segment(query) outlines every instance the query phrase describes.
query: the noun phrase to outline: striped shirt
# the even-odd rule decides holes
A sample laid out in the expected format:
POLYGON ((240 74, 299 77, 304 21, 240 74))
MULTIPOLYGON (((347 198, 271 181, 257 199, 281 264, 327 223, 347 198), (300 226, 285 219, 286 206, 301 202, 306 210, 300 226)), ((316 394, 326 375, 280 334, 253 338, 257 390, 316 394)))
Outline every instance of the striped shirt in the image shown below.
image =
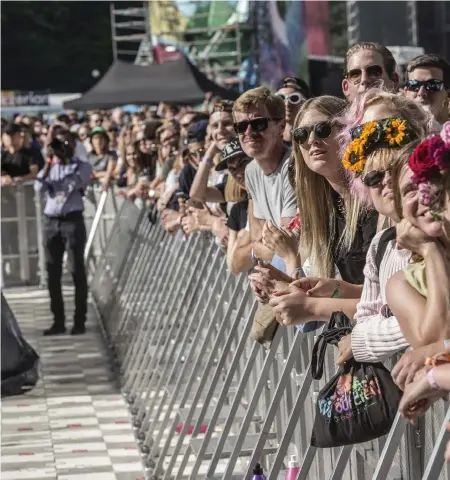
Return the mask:
POLYGON ((371 362, 384 361, 409 345, 402 334, 397 320, 388 309, 386 298, 386 285, 390 277, 407 266, 412 253, 407 250, 399 250, 396 246, 396 241, 392 240, 388 244, 380 266, 380 272, 378 272, 375 259, 380 239, 383 232, 379 232, 373 239, 368 251, 364 271, 365 277, 363 291, 354 319, 356 323, 351 334, 353 355, 356 360, 362 362, 371 362))

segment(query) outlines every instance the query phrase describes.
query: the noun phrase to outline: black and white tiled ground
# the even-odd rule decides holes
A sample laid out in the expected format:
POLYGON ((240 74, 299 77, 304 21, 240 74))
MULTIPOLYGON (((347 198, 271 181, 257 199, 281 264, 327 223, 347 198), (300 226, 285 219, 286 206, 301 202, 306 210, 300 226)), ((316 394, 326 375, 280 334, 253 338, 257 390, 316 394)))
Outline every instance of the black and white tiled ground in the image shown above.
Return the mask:
MULTIPOLYGON (((51 480, 144 480, 144 475, 139 453, 137 449, 127 406, 113 381, 99 327, 91 318, 87 323, 87 334, 74 337, 68 335, 53 337, 42 337, 42 330, 51 324, 47 292, 36 288, 5 290, 5 295, 19 322, 23 335, 39 353, 41 361, 41 375, 37 386, 30 392, 24 395, 2 399, 1 412, 1 480, 51 480)), ((73 302, 71 289, 66 289, 67 319, 71 318, 73 302)), ((70 332, 71 324, 70 320, 67 325, 70 332)))

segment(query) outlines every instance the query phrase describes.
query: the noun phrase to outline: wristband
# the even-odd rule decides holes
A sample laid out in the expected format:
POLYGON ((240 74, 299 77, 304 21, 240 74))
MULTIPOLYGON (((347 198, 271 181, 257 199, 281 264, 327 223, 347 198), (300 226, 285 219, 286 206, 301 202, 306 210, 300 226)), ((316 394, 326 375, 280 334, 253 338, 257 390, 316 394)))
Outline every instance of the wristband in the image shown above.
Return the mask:
POLYGON ((340 293, 341 285, 339 280, 337 280, 337 284, 336 288, 331 297, 332 298, 338 298, 340 297, 340 293))
POLYGON ((431 368, 427 373, 427 379, 429 383, 429 384, 433 390, 441 390, 441 389, 437 383, 435 377, 435 368, 431 368))
POLYGON ((48 164, 52 164, 53 163, 53 159, 51 157, 47 157, 47 162, 48 164))
POLYGON ((446 351, 450 351, 450 339, 446 339, 442 342, 444 343, 444 347, 446 351))
POLYGON ((210 166, 214 165, 213 164, 213 160, 209 159, 210 158, 206 155, 204 155, 201 160, 201 163, 204 163, 210 166))

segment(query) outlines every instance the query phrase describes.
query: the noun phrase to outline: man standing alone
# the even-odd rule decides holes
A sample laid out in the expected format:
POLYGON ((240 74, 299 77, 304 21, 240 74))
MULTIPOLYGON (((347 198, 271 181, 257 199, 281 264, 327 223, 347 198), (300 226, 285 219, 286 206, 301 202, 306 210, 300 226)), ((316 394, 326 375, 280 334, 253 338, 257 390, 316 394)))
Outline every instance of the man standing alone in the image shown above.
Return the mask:
POLYGON ((86 230, 83 217, 83 193, 89 183, 92 171, 90 164, 74 157, 75 145, 70 132, 66 130, 60 130, 51 142, 47 151, 48 155, 46 165, 38 175, 35 182, 35 191, 45 194, 46 202, 44 212, 43 228, 46 265, 53 323, 51 327, 43 332, 45 336, 65 333, 65 316, 61 285, 63 259, 64 251, 67 252, 70 270, 75 287, 75 311, 73 327, 71 333, 75 335, 84 333, 87 310, 87 281, 84 263, 84 249, 86 241, 86 230))

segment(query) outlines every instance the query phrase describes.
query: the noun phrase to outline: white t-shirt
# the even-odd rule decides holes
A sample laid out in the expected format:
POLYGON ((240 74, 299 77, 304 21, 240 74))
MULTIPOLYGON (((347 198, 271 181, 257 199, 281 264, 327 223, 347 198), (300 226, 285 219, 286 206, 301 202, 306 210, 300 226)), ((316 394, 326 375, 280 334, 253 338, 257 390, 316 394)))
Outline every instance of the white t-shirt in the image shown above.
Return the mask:
POLYGON ((255 218, 263 220, 271 220, 275 226, 280 227, 281 218, 288 217, 295 218, 297 207, 296 195, 289 181, 288 172, 291 150, 287 149, 276 171, 269 175, 265 175, 261 168, 255 160, 248 164, 245 171, 246 181, 249 199, 253 200, 253 213, 255 218))

